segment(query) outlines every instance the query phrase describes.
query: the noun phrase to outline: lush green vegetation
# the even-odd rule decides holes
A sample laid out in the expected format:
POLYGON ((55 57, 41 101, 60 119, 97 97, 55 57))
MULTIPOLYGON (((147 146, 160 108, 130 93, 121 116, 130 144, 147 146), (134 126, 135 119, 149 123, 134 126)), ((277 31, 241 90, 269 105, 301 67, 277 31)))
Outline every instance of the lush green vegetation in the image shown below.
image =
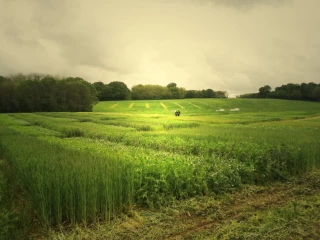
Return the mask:
POLYGON ((0 113, 21 112, 40 112, 81 111, 92 111, 93 104, 97 102, 97 93, 94 86, 81 78, 62 78, 45 75, 32 74, 28 75, 19 74, 5 78, 0 76, 0 113))
MULTIPOLYGON (((194 99, 188 100, 135 101, 115 101, 101 102, 94 106, 92 113, 49 112, 45 113, 16 113, 0 115, 0 147, 2 156, 20 188, 11 194, 22 197, 31 207, 29 215, 34 215, 39 223, 46 227, 79 223, 86 225, 112 219, 124 212, 130 212, 137 207, 147 207, 151 209, 157 209, 201 196, 208 197, 223 195, 248 185, 252 186, 269 184, 275 181, 289 181, 294 177, 302 176, 306 173, 316 171, 320 166, 320 104, 313 102, 287 101, 283 100, 213 99, 194 99), (182 112, 180 118, 173 115, 176 108, 182 112), (239 111, 229 111, 238 107, 239 111)), ((230 229, 221 229, 219 234, 228 236, 230 229)), ((3 176, 2 185, 5 190, 7 182, 3 176)), ((241 231, 242 227, 234 225, 235 231, 241 231)), ((23 217, 27 221, 34 217, 23 217)))
POLYGON ((313 82, 296 84, 291 83, 285 84, 279 87, 276 87, 273 92, 271 88, 268 84, 260 88, 258 93, 251 93, 243 94, 238 97, 243 98, 269 98, 278 99, 299 100, 316 101, 320 101, 320 84, 317 84, 313 82))

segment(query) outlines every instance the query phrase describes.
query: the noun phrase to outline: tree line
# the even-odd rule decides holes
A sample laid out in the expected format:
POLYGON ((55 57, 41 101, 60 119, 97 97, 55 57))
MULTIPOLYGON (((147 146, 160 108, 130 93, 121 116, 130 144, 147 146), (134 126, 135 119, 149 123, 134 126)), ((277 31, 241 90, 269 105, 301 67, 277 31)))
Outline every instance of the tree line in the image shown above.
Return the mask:
POLYGON ((310 83, 306 83, 296 84, 290 83, 276 87, 273 92, 272 89, 269 85, 266 85, 259 88, 259 92, 255 93, 250 93, 244 94, 237 96, 240 98, 271 98, 278 99, 295 100, 318 101, 320 101, 320 84, 312 83, 314 82, 308 82, 310 83))
POLYGON ((72 112, 79 111, 92 111, 93 105, 99 101, 122 100, 145 100, 168 99, 199 98, 228 98, 227 91, 215 91, 211 89, 201 90, 187 90, 181 87, 178 87, 176 83, 170 83, 166 86, 154 85, 148 84, 144 85, 140 84, 133 86, 130 90, 124 82, 114 81, 107 84, 99 82, 90 83, 79 77, 68 77, 66 78, 48 75, 34 74, 17 74, 6 77, 0 76, 0 112, 61 112, 68 111, 72 112))
POLYGON ((105 84, 102 82, 96 82, 92 84, 94 85, 98 93, 98 98, 100 101, 113 100, 149 100, 172 99, 197 98, 227 98, 228 96, 227 91, 215 91, 211 89, 201 90, 187 90, 182 87, 178 87, 176 83, 171 82, 165 86, 149 84, 144 85, 140 84, 132 86, 131 90, 127 88, 125 84, 121 82, 110 82, 109 84, 105 84))
POLYGON ((53 111, 57 112, 70 111, 91 111, 94 104, 98 101, 96 89, 91 84, 79 77, 74 78, 70 77, 66 78, 52 77, 54 76, 33 74, 27 75, 19 74, 8 77, 5 77, 0 76, 0 112, 38 112, 53 111))

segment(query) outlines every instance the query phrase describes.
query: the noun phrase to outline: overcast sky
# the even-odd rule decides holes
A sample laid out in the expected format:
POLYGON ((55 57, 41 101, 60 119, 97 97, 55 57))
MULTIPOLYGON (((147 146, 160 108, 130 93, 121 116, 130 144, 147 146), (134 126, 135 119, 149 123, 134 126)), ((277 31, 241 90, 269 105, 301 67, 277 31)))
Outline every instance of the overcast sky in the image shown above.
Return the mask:
POLYGON ((0 75, 6 76, 17 73, 40 73, 74 77, 79 76, 92 83, 99 81, 106 83, 113 81, 123 81, 129 88, 137 84, 158 84, 164 86, 171 82, 187 89, 211 89, 228 91, 230 97, 245 93, 257 92, 261 86, 270 85, 272 89, 283 84, 309 82, 320 83, 320 0, 315 0, 0 0, 0 75))

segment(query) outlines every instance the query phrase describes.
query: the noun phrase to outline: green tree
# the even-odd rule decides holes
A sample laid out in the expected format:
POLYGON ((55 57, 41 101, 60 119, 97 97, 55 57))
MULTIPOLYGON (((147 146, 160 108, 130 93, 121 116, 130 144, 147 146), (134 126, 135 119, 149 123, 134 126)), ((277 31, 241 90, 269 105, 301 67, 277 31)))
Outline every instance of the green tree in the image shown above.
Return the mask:
POLYGON ((117 81, 113 81, 115 82, 111 82, 104 87, 102 92, 103 98, 103 99, 108 100, 125 100, 130 99, 131 92, 130 91, 125 83, 117 81))
POLYGON ((67 111, 92 111, 93 104, 94 105, 97 101, 97 93, 94 87, 89 83, 81 78, 77 77, 78 78, 68 78, 64 80, 66 82, 65 86, 64 101, 66 105, 67 109, 67 111))
POLYGON ((17 110, 20 112, 33 112, 34 110, 34 108, 32 104, 33 98, 32 100, 33 90, 33 84, 31 80, 23 80, 25 81, 20 81, 15 84, 15 99, 17 110))
POLYGON ((0 77, 0 112, 13 112, 15 111, 14 100, 14 95, 15 87, 14 82, 10 79, 5 78, 1 76, 0 77))
POLYGON ((228 93, 225 91, 217 91, 215 92, 216 98, 228 98, 228 93))
POLYGON ((177 84, 173 82, 170 83, 166 85, 168 86, 166 87, 171 88, 176 88, 177 86, 177 84))
POLYGON ((318 84, 318 86, 314 88, 312 95, 312 99, 316 101, 320 101, 320 84, 318 84))
POLYGON ((310 83, 302 83, 300 88, 301 94, 303 100, 312 100, 313 98, 313 92, 316 87, 317 87, 317 84, 312 82, 308 82, 310 83))
POLYGON ((97 97, 100 101, 104 100, 103 97, 103 90, 105 86, 105 84, 104 83, 100 81, 101 82, 97 82, 93 83, 93 85, 97 92, 97 97))
POLYGON ((185 96, 185 98, 200 98, 201 96, 201 92, 198 90, 187 90, 185 96))
POLYGON ((140 85, 136 85, 131 88, 132 95, 132 99, 138 100, 138 99, 142 100, 143 99, 168 99, 172 97, 170 90, 166 87, 165 87, 158 85, 152 85, 150 84, 144 85, 138 84, 140 85))
POLYGON ((267 96, 271 91, 271 87, 269 85, 265 85, 264 87, 259 88, 259 91, 260 97, 264 98, 268 97, 267 96))
POLYGON ((43 80, 42 78, 42 87, 43 85, 44 92, 40 101, 41 107, 41 111, 58 111, 57 94, 57 81, 54 77, 50 76, 46 76, 43 80))
POLYGON ((211 89, 205 89, 207 90, 203 90, 202 93, 202 97, 205 98, 214 98, 215 96, 215 92, 211 89))
POLYGON ((176 99, 180 99, 185 97, 186 91, 184 88, 178 88, 176 83, 172 82, 168 84, 167 87, 171 93, 171 97, 170 98, 176 99))

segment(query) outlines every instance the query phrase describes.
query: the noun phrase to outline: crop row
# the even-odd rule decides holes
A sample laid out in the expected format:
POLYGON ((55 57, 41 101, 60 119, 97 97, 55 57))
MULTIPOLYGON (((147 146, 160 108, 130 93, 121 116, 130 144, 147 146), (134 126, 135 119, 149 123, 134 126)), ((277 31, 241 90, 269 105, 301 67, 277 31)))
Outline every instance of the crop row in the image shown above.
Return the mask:
MULTIPOLYGON (((277 137, 271 136, 271 140, 266 141, 264 140, 270 130, 261 128, 254 130, 255 136, 249 130, 250 136, 245 132, 241 132, 238 136, 246 135, 242 138, 229 138, 228 136, 220 137, 210 135, 206 136, 200 135, 199 137, 182 134, 170 133, 159 134, 158 132, 152 132, 136 131, 136 129, 127 127, 99 124, 92 122, 79 122, 74 119, 45 117, 39 115, 29 114, 19 115, 19 120, 24 119, 31 124, 35 124, 58 132, 60 136, 73 137, 85 137, 95 139, 100 139, 111 142, 119 143, 123 145, 135 147, 152 149, 158 151, 163 151, 178 154, 208 157, 216 156, 228 159, 235 159, 243 163, 255 166, 266 166, 264 167, 256 167, 257 174, 267 179, 274 179, 276 173, 271 173, 275 165, 279 165, 276 161, 281 163, 283 172, 296 173, 302 173, 319 165, 320 153, 318 147, 319 142, 315 141, 304 145, 294 145, 292 139, 285 139, 289 137, 278 135, 277 137)), ((295 132, 294 128, 286 127, 283 131, 295 132)), ((238 131, 233 126, 232 131, 238 131)), ((178 121, 175 125, 181 124, 178 121)), ((279 132, 280 129, 274 130, 279 132)), ((194 127, 191 123, 190 127, 194 127)), ((299 131, 300 137, 302 136, 299 131)))

